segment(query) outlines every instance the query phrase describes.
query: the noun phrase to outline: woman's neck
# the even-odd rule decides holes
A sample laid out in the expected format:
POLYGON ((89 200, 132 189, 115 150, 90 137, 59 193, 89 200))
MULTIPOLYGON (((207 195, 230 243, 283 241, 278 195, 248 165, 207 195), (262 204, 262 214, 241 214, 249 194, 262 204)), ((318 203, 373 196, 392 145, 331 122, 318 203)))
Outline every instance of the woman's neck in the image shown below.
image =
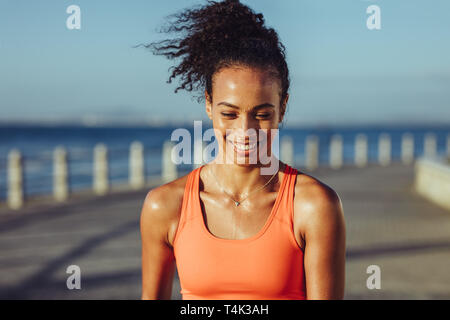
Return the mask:
MULTIPOLYGON (((205 166, 209 169, 205 173, 206 178, 214 184, 218 183, 226 192, 238 198, 240 196, 251 192, 257 188, 266 184, 270 178, 281 170, 283 172, 286 165, 274 157, 275 163, 269 163, 269 165, 248 165, 226 164, 216 163, 213 161, 205 166), (262 174, 262 168, 267 168, 270 175, 262 174), (219 180, 216 182, 211 180, 219 180), (272 165, 273 168, 269 169, 272 165)), ((277 177, 275 177, 271 180, 272 185, 278 181, 277 177)), ((270 189, 270 185, 268 185, 266 189, 270 189)))

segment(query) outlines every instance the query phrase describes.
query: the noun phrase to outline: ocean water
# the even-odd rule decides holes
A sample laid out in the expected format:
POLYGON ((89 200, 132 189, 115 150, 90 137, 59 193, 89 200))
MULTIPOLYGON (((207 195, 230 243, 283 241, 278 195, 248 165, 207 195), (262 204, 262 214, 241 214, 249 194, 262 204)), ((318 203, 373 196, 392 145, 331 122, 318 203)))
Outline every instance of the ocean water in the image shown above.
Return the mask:
MULTIPOLYGON (((58 146, 64 146, 68 152, 70 189, 74 190, 92 187, 92 168, 93 148, 98 143, 104 143, 108 148, 108 156, 110 169, 109 176, 112 183, 128 180, 129 147, 133 141, 140 141, 144 144, 145 167, 146 176, 159 174, 161 170, 161 154, 163 141, 170 140, 175 127, 97 127, 68 126, 0 126, 0 201, 6 200, 7 176, 7 155, 13 149, 17 149, 22 153, 24 161, 24 187, 26 196, 52 193, 53 149, 58 146)), ((315 134, 319 139, 319 164, 328 165, 330 139, 335 134, 339 134, 343 137, 344 164, 350 164, 354 162, 354 142, 357 134, 365 134, 368 139, 368 156, 369 162, 376 162, 378 154, 378 139, 380 134, 385 133, 389 134, 391 138, 391 153, 393 161, 399 161, 401 154, 401 139, 404 132, 413 134, 415 148, 414 153, 417 158, 423 154, 424 146, 424 138, 427 133, 433 133, 437 140, 437 152, 443 154, 447 152, 447 137, 450 132, 450 125, 438 127, 420 126, 408 127, 385 127, 379 126, 367 127, 305 128, 285 128, 280 130, 281 140, 285 135, 292 136, 294 143, 294 157, 296 166, 302 166, 304 162, 306 136, 315 134)), ((184 164, 179 166, 180 170, 189 171, 193 166, 184 164)), ((184 127, 193 135, 193 125, 184 127)), ((203 131, 209 128, 203 126, 203 131)))

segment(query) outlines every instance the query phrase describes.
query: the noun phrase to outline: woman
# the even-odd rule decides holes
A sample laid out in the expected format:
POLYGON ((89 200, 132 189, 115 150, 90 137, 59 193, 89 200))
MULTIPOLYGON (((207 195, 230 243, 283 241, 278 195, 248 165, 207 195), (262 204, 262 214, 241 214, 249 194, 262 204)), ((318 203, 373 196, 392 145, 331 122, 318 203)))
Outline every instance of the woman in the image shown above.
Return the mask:
POLYGON ((141 213, 142 261, 142 299, 170 299, 175 266, 179 272, 182 299, 342 299, 344 294, 345 266, 345 226, 341 202, 336 192, 322 182, 293 168, 277 159, 272 153, 273 129, 277 129, 284 117, 289 96, 289 75, 283 46, 274 30, 265 26, 263 17, 238 1, 227 0, 222 2, 208 2, 205 6, 185 11, 178 15, 167 31, 181 33, 181 38, 148 45, 155 53, 182 60, 173 70, 168 82, 179 75, 183 83, 176 89, 200 89, 204 94, 207 114, 212 121, 219 147, 217 157, 211 162, 176 180, 151 190, 146 196, 141 213), (272 163, 261 162, 260 149, 266 149, 272 163), (275 162, 276 171, 268 175, 260 170, 275 162), (256 155, 256 162, 249 159, 256 155), (252 131, 257 133, 256 141, 252 131))

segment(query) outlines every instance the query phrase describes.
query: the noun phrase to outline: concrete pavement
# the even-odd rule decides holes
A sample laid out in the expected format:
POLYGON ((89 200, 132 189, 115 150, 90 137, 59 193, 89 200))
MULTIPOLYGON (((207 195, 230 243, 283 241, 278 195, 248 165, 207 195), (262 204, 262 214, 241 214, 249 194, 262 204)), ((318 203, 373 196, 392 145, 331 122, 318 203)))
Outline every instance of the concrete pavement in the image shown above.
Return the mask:
MULTIPOLYGON (((141 292, 141 253, 139 227, 139 215, 146 191, 139 191, 118 193, 101 197, 84 197, 74 199, 63 205, 53 204, 41 204, 13 213, 4 208, 0 210, 0 299, 139 299, 141 292), (66 268, 70 265, 78 265, 81 269, 81 290, 68 290, 66 286, 66 268)), ((347 232, 346 299, 450 299, 450 216, 449 212, 423 199, 412 190, 413 166, 394 165, 387 167, 371 166, 364 168, 345 167, 338 170, 323 168, 310 173, 335 189, 341 198, 344 206, 347 232), (369 290, 366 286, 367 275, 366 270, 369 265, 378 265, 381 271, 381 289, 369 290)), ((173 299, 180 299, 178 277, 174 280, 173 299)))

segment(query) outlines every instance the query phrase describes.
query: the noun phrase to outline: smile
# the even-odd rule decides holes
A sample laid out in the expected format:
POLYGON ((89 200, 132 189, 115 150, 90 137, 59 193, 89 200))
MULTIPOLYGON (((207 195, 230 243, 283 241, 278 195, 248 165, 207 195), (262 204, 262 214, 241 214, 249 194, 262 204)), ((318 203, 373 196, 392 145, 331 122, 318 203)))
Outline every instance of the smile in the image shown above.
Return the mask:
POLYGON ((255 150, 258 144, 259 143, 248 144, 232 142, 233 141, 229 141, 235 148, 238 151, 250 151, 255 150))
POLYGON ((251 145, 249 144, 240 144, 234 143, 234 146, 239 150, 250 150, 255 149, 257 144, 256 143, 251 145))

